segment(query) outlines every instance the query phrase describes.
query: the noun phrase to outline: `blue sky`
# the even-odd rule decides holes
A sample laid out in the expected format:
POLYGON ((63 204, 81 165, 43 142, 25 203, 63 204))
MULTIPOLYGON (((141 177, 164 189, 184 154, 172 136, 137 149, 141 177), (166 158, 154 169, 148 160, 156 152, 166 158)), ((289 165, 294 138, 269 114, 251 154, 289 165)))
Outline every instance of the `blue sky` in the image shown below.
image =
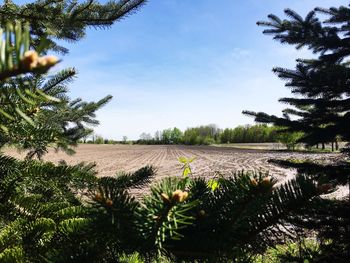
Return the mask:
POLYGON ((269 13, 283 15, 283 9, 289 7, 304 15, 316 6, 328 7, 332 6, 347 5, 349 1, 339 0, 179 0, 151 0, 136 13, 117 23, 109 30, 99 30, 89 29, 86 38, 79 42, 66 44, 70 51, 59 67, 74 66, 79 72, 78 77, 70 88, 72 97, 81 97, 86 100, 96 100, 108 94, 112 94, 115 99, 98 112, 100 126, 95 128, 96 133, 108 138, 119 139, 124 135, 131 139, 137 139, 142 132, 148 132, 152 134, 156 131, 175 126, 182 129, 199 125, 214 123, 221 128, 253 123, 252 119, 241 114, 242 110, 262 111, 278 115, 283 107, 277 99, 290 94, 283 84, 270 70, 275 66, 293 67, 296 58, 311 56, 307 50, 297 51, 289 46, 283 46, 262 33, 263 28, 256 26, 257 20, 264 20, 269 13))

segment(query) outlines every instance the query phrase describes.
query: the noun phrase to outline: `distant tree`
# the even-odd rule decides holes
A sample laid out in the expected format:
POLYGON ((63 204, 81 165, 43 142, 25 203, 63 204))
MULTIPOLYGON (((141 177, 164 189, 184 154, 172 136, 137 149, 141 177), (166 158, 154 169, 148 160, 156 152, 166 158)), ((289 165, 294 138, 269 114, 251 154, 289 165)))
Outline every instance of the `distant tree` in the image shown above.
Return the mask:
POLYGON ((166 129, 162 131, 162 136, 161 134, 162 139, 162 143, 165 144, 171 144, 172 142, 172 130, 170 129, 166 129))
POLYGON ((123 136, 122 139, 122 141, 125 145, 128 141, 128 137, 127 136, 123 136))
POLYGON ((140 143, 145 144, 151 144, 153 140, 152 136, 151 135, 151 134, 143 132, 140 136, 140 140, 139 138, 140 143))
POLYGON ((181 130, 175 127, 174 127, 171 132, 171 139, 172 143, 177 144, 179 144, 181 142, 183 134, 181 130))
POLYGON ((257 125, 238 126, 232 129, 228 128, 224 129, 220 136, 220 143, 254 143, 277 142, 277 133, 276 135, 277 128, 273 126, 269 126, 265 124, 261 124, 257 125))
POLYGON ((154 135, 154 139, 156 144, 160 144, 163 138, 162 137, 162 132, 160 131, 156 131, 154 135))
POLYGON ((183 137, 183 143, 187 145, 193 145, 200 144, 200 137, 196 128, 189 128, 185 130, 183 137))
POLYGON ((104 144, 105 143, 105 139, 101 136, 100 135, 96 135, 95 138, 94 143, 99 144, 104 144))
POLYGON ((303 133, 301 132, 283 132, 278 134, 278 141, 287 147, 288 150, 295 150, 301 137, 303 136, 303 133))
POLYGON ((214 124, 209 124, 211 125, 203 125, 198 127, 192 128, 187 128, 184 133, 183 136, 183 143, 186 144, 192 145, 196 145, 205 144, 203 145, 212 144, 218 141, 219 141, 220 135, 221 130, 214 124))
POLYGON ((231 142, 232 134, 232 129, 228 128, 225 128, 221 134, 220 137, 220 142, 223 143, 231 143, 232 141, 231 142))

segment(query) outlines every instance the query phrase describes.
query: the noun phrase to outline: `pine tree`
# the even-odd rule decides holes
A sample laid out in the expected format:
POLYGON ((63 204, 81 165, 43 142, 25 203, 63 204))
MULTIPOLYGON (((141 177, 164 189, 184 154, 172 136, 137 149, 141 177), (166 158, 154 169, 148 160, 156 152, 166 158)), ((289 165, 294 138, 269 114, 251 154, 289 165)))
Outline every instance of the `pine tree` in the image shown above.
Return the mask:
MULTIPOLYGON (((297 49, 308 47, 318 57, 313 59, 299 59, 295 70, 279 68, 274 69, 280 78, 287 81, 286 86, 292 89, 293 93, 299 95, 298 97, 280 99, 281 102, 287 103, 295 107, 285 109, 283 118, 261 112, 257 113, 244 111, 247 115, 254 116, 257 122, 270 123, 283 127, 282 131, 293 132, 304 132, 299 141, 311 146, 319 143, 334 142, 340 138, 345 141, 350 141, 350 126, 348 125, 350 118, 349 68, 347 60, 350 54, 349 43, 350 30, 348 26, 350 9, 346 7, 325 9, 317 8, 303 19, 293 11, 288 9, 284 12, 289 16, 291 20, 282 20, 274 15, 269 15, 270 22, 258 22, 258 24, 269 27, 264 33, 273 35, 275 40, 292 45, 296 45, 297 49), (328 19, 322 22, 316 17, 317 12, 327 15, 328 19)), ((345 182, 350 179, 347 173, 343 168, 347 162, 338 167, 340 171, 334 171, 334 174, 341 174, 338 181, 345 182)))
POLYGON ((279 77, 287 82, 286 87, 291 88, 292 93, 299 96, 292 98, 283 98, 279 100, 295 108, 288 108, 283 111, 283 118, 261 112, 257 113, 248 111, 242 113, 255 117, 256 122, 269 123, 284 127, 286 132, 304 132, 304 136, 299 141, 312 146, 320 143, 335 142, 339 136, 345 141, 350 141, 350 128, 349 124, 350 116, 349 69, 347 58, 350 54, 349 43, 350 30, 348 25, 350 9, 345 7, 325 9, 317 8, 309 13, 304 19, 295 12, 289 9, 284 10, 290 20, 282 20, 274 15, 269 15, 270 22, 258 22, 258 25, 266 26, 265 34, 273 35, 274 39, 284 44, 295 45, 298 50, 305 47, 312 51, 317 57, 312 59, 299 59, 295 69, 274 68, 273 70, 279 77), (319 13, 325 14, 328 18, 322 22, 315 16, 319 13))
MULTIPOLYGON (((303 132, 303 136, 298 140, 311 146, 320 143, 336 142, 340 138, 346 142, 350 142, 350 91, 349 87, 350 75, 349 61, 350 51, 350 8, 342 6, 338 8, 333 7, 328 9, 316 8, 307 15, 304 19, 294 11, 286 8, 285 13, 289 18, 284 20, 272 14, 268 16, 269 22, 258 22, 258 25, 269 27, 264 32, 283 44, 295 45, 297 49, 305 47, 312 51, 316 58, 310 59, 298 59, 295 69, 274 68, 273 71, 282 79, 286 81, 285 87, 289 87, 296 96, 292 98, 283 98, 279 101, 293 106, 283 111, 283 118, 261 112, 244 111, 243 113, 254 117, 256 122, 269 123, 283 127, 282 131, 293 132, 303 132), (326 19, 322 22, 316 15, 318 14, 325 15, 326 19)), ((349 219, 347 215, 349 208, 349 202, 345 201, 321 199, 310 203, 296 218, 295 222, 304 228, 316 230, 321 241, 321 262, 332 260, 339 262, 346 262, 350 255, 349 238, 349 219), (332 241, 326 244, 327 239, 332 241)), ((350 184, 350 165, 345 155, 338 162, 330 165, 312 163, 308 161, 300 162, 281 160, 270 160, 275 164, 298 169, 299 174, 307 174, 321 183, 323 188, 329 192, 335 189, 337 184, 350 184)))
MULTIPOLYGON (((29 151, 27 157, 32 159, 35 155, 40 159, 47 151, 48 146, 53 146, 57 149, 61 149, 69 153, 75 152, 71 146, 76 146, 78 141, 92 132, 91 126, 97 125, 99 121, 95 120, 95 112, 110 100, 112 96, 107 96, 99 101, 90 103, 77 99, 72 100, 67 95, 67 85, 77 73, 74 69, 66 69, 53 76, 42 75, 43 71, 30 75, 13 77, 1 83, 2 88, 13 91, 10 96, 12 100, 7 100, 8 96, 2 96, 0 100, 4 114, 10 118, 6 125, 6 129, 11 128, 9 132, 0 135, 0 147, 6 144, 10 144, 29 151), (34 99, 28 97, 27 91, 43 94, 47 100, 33 102, 29 105, 19 103, 24 100, 29 101, 34 99), (9 110, 19 112, 21 116, 27 120, 27 124, 23 122, 22 118, 13 118, 5 113, 9 110), (21 106, 13 108, 13 104, 21 106), (53 99, 48 102, 48 98, 53 99)), ((6 1, 0 8, 0 25, 11 25, 11 22, 26 23, 30 27, 26 34, 30 34, 30 40, 25 46, 26 51, 31 47, 45 54, 51 51, 67 53, 67 49, 56 44, 56 40, 77 41, 83 38, 87 27, 104 28, 110 26, 115 22, 139 8, 146 1, 142 0, 122 0, 113 1, 103 4, 93 1, 89 1, 82 3, 75 1, 37 1, 21 6, 15 4, 11 1, 6 1)), ((16 67, 13 74, 26 73, 23 67, 16 67)), ((1 73, 5 76, 10 72, 5 71, 1 73)), ((10 48, 8 54, 12 55, 10 48)), ((12 41, 9 37, 7 41, 12 41)))

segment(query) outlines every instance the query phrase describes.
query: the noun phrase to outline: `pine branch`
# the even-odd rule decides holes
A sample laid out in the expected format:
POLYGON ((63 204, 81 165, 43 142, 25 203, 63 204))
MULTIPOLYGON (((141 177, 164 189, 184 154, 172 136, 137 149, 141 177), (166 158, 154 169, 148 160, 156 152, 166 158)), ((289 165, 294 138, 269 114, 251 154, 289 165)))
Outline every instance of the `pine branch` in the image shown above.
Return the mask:
POLYGON ((322 164, 318 164, 308 161, 299 162, 301 160, 269 160, 269 162, 282 167, 289 168, 296 168, 299 174, 306 174, 312 176, 316 180, 320 181, 321 183, 325 183, 330 182, 334 184, 331 188, 334 189, 337 184, 347 184, 349 179, 350 169, 350 165, 346 162, 341 162, 337 164, 332 164, 328 165, 322 164))
POLYGON ((205 260, 231 258, 238 258, 245 248, 251 250, 253 246, 257 250, 267 244, 266 235, 274 233, 278 234, 279 229, 273 227, 280 223, 289 216, 291 211, 296 211, 304 204, 317 195, 316 187, 313 182, 301 176, 283 185, 273 188, 274 181, 262 173, 251 174, 242 171, 231 178, 219 178, 220 186, 214 191, 207 187, 203 180, 197 179, 191 183, 189 202, 198 199, 199 204, 191 209, 190 214, 196 219, 192 224, 180 231, 183 236, 180 241, 168 241, 166 248, 178 258, 183 260, 196 259, 205 260))
MULTIPOLYGON (((39 40, 43 37, 49 38, 49 45, 51 49, 67 54, 68 50, 56 44, 54 39, 59 39, 71 41, 77 41, 84 37, 86 29, 90 27, 99 28, 105 28, 110 26, 121 19, 137 11, 147 1, 143 0, 120 0, 112 1, 102 4, 97 1, 90 0, 80 3, 72 1, 38 1, 21 6, 11 3, 0 6, 0 14, 4 20, 17 20, 29 22, 31 26, 31 33, 39 40)), ((37 47, 36 39, 31 44, 37 47)))
POLYGON ((147 166, 140 169, 133 173, 119 173, 117 174, 113 183, 115 186, 121 189, 136 188, 141 188, 150 183, 150 181, 154 176, 156 172, 154 167, 150 166, 147 166))
POLYGON ((65 86, 70 83, 71 83, 76 74, 76 70, 73 68, 69 68, 62 70, 58 73, 48 79, 45 83, 45 84, 40 87, 44 92, 50 92, 50 90, 59 85, 61 85, 65 86))

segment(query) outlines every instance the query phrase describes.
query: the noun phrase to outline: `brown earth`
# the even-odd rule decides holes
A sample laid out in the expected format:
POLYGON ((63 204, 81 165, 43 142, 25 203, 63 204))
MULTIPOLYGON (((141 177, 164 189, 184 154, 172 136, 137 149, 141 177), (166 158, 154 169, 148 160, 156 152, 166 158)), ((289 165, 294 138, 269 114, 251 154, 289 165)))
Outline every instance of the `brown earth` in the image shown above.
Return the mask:
MULTIPOLYGON (((294 176, 295 171, 290 169, 285 169, 268 163, 268 160, 273 158, 286 159, 290 158, 301 159, 309 159, 322 162, 331 162, 340 156, 336 153, 306 153, 294 152, 272 151, 252 149, 243 149, 228 147, 200 146, 186 146, 144 145, 104 145, 82 144, 76 150, 76 155, 69 156, 62 152, 57 153, 53 150, 44 156, 44 160, 51 161, 57 164, 60 160, 64 160, 70 164, 76 164, 80 162, 95 162, 100 176, 109 176, 113 175, 118 171, 125 171, 129 172, 134 171, 146 165, 154 165, 157 169, 157 179, 169 176, 181 175, 181 165, 178 161, 178 157, 183 156, 190 158, 195 157, 195 161, 191 165, 195 176, 213 177, 218 173, 228 175, 238 170, 251 170, 269 172, 269 174, 277 178, 280 182, 285 180, 294 176)), ((15 157, 24 158, 25 154, 12 149, 7 149, 5 152, 15 157)))

